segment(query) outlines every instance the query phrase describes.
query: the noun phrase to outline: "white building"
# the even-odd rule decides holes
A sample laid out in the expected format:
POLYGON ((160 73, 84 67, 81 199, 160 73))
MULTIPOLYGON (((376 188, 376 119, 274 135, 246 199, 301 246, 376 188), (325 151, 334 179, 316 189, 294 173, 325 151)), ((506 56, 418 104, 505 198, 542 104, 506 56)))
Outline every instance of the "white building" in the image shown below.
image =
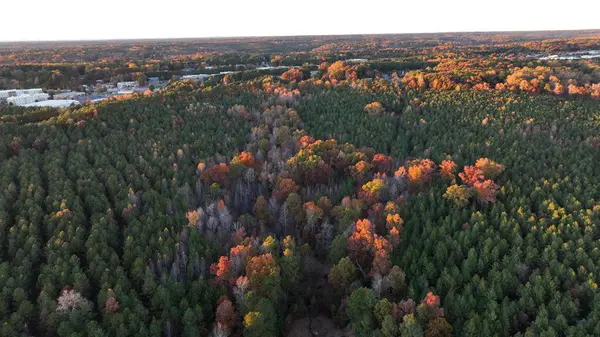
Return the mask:
POLYGON ((288 66, 263 66, 255 68, 257 70, 269 70, 282 69, 286 69, 291 68, 288 66))
POLYGON ((131 90, 138 85, 138 83, 134 81, 131 81, 127 82, 119 82, 117 83, 117 87, 119 91, 124 91, 131 90))
POLYGON ((85 96, 85 92, 62 92, 64 93, 60 93, 54 94, 53 98, 56 100, 73 100, 79 97, 84 96, 85 96))
POLYGON ((181 79, 202 80, 214 75, 206 74, 198 74, 194 75, 183 75, 181 79))
POLYGON ((0 93, 0 99, 3 100, 7 99, 8 97, 15 96, 16 96, 16 90, 1 90, 0 93), (12 92, 12 95, 11 94, 12 92))
POLYGON ((40 88, 35 88, 31 89, 27 89, 21 90, 22 92, 22 94, 29 95, 44 93, 42 92, 44 91, 40 88))
POLYGON ((49 95, 43 92, 42 88, 34 88, 32 89, 23 89, 1 90, 0 93, 0 101, 5 101, 10 104, 17 105, 21 105, 38 101, 48 100, 49 95))
POLYGON ((34 98, 27 95, 21 95, 19 96, 13 96, 6 99, 7 103, 19 106, 30 103, 35 102, 34 98))
POLYGON ((48 100, 49 96, 48 94, 44 93, 34 93, 32 94, 24 94, 16 96, 10 97, 6 99, 7 103, 19 106, 24 106, 24 105, 36 102, 44 101, 48 100))
POLYGON ((10 97, 14 97, 23 95, 27 95, 40 94, 44 91, 40 88, 35 88, 33 89, 18 89, 4 90, 0 90, 0 99, 6 99, 10 97))
POLYGON ((368 59, 356 58, 352 59, 349 59, 344 62, 348 63, 363 63, 368 61, 368 59))

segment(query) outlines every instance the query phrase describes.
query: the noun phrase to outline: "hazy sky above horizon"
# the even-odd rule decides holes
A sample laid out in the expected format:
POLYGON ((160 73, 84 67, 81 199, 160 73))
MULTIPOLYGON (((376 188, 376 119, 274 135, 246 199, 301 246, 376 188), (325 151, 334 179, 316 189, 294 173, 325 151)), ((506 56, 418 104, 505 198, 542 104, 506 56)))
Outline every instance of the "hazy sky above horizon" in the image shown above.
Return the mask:
POLYGON ((80 40, 249 36, 402 33, 474 31, 568 30, 575 29, 600 29, 599 11, 600 0, 576 0, 567 2, 555 0, 505 0, 488 4, 481 0, 437 0, 411 1, 391 0, 343 1, 321 0, 285 1, 195 0, 108 0, 92 1, 70 0, 31 0, 27 1, 4 1, 0 6, 1 18, 0 41, 80 40))

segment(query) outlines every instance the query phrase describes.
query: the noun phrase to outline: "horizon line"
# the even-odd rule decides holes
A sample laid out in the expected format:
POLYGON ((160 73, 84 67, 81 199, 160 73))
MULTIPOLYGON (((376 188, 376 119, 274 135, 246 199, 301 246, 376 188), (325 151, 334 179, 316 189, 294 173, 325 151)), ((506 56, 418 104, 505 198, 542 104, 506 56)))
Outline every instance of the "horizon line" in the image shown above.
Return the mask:
POLYGON ((309 34, 287 35, 241 35, 219 36, 191 37, 168 37, 146 38, 148 37, 137 38, 133 37, 129 38, 114 38, 82 39, 68 39, 46 40, 0 40, 0 44, 19 43, 50 43, 73 42, 87 42, 140 41, 154 41, 177 40, 208 40, 215 39, 270 38, 310 37, 320 37, 367 36, 406 35, 425 35, 448 34, 466 34, 487 33, 491 34, 506 33, 533 33, 537 32, 541 33, 548 32, 596 32, 600 33, 600 28, 587 28, 583 29, 552 29, 530 30, 493 30, 487 31, 483 30, 463 31, 449 31, 427 32, 380 33, 359 33, 337 34, 309 34))

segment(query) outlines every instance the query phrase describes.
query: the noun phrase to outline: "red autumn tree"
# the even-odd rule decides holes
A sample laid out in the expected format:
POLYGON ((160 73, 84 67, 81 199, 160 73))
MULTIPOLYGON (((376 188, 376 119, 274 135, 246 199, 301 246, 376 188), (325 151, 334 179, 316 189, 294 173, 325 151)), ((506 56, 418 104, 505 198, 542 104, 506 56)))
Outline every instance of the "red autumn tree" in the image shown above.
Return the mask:
POLYGON ((234 156, 230 163, 233 165, 243 165, 247 167, 257 168, 257 163, 252 153, 243 151, 245 152, 242 152, 238 155, 234 156))
POLYGON ((311 137, 312 136, 305 135, 298 140, 298 144, 299 144, 301 148, 303 148, 307 147, 312 144, 316 141, 315 138, 311 137))
POLYGON ((224 185, 227 181, 227 177, 230 171, 230 169, 226 164, 222 163, 209 168, 204 170, 201 174, 201 179, 209 184, 216 183, 220 185, 224 185))
POLYGON ((472 185, 476 182, 479 182, 484 180, 484 172, 479 168, 475 166, 465 166, 463 170, 463 172, 459 173, 459 176, 463 182, 464 183, 468 185, 472 185))
POLYGON ((444 316, 444 309, 440 307, 440 297, 435 295, 430 291, 421 302, 417 308, 417 314, 422 321, 428 322, 437 318, 444 316))
POLYGON ((387 173, 391 171, 392 165, 392 157, 381 154, 375 154, 372 161, 373 165, 375 168, 377 172, 387 173))
POLYGON ((477 198, 480 203, 484 205, 490 203, 496 202, 496 195, 500 187, 491 180, 486 180, 484 181, 478 181, 473 184, 473 188, 477 194, 477 198))

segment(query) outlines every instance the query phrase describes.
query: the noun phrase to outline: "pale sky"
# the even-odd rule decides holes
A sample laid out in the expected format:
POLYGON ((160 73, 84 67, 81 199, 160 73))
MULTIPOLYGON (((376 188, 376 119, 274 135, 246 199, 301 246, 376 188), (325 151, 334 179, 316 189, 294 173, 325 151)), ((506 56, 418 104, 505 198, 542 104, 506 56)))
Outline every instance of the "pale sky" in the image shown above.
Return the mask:
POLYGON ((350 34, 480 31, 557 30, 578 29, 600 29, 600 0, 420 0, 345 0, 299 0, 295 1, 237 0, 170 0, 166 1, 150 0, 21 0, 0 0, 0 41, 129 39, 134 38, 174 38, 197 37, 350 34))

